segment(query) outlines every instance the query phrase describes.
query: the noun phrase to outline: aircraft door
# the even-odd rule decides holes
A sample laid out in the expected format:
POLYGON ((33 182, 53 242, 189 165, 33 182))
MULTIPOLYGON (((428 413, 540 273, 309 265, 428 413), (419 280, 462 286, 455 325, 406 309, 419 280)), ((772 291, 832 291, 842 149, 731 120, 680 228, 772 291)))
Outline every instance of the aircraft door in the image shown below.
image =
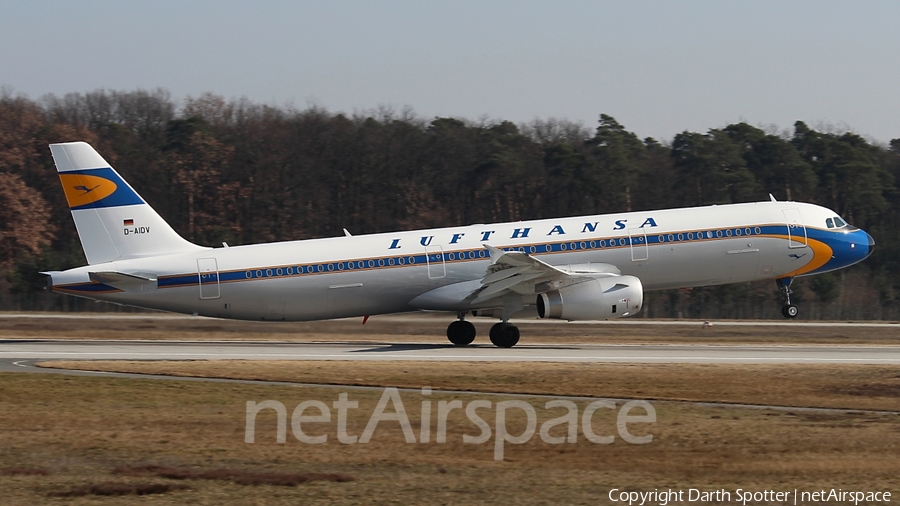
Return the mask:
POLYGON ((217 262, 215 258, 201 258, 197 260, 200 292, 200 299, 215 299, 220 297, 219 276, 217 266, 217 262))
POLYGON ((428 277, 431 279, 435 279, 444 278, 446 275, 446 270, 442 246, 426 246, 425 248, 428 271, 428 277))
POLYGON ((801 248, 807 246, 807 232, 800 213, 799 209, 788 209, 783 211, 785 218, 789 239, 789 248, 801 248))
POLYGON ((648 247, 646 235, 646 231, 642 228, 628 229, 631 254, 632 261, 644 261, 648 260, 648 247))

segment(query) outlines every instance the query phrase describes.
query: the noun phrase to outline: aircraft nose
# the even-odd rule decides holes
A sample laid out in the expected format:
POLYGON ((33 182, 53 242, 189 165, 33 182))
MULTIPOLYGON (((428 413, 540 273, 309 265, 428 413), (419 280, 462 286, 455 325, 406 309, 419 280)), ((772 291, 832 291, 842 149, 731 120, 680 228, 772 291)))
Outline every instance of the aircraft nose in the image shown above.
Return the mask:
POLYGON ((852 238, 849 242, 849 245, 852 257, 855 257, 853 264, 864 259, 871 255, 875 242, 871 235, 862 230, 858 230, 852 233, 852 238))
POLYGON ((867 246, 867 251, 864 258, 866 258, 872 254, 873 248, 875 244, 875 240, 874 239, 871 235, 866 232, 864 232, 866 238, 867 246))
POLYGON ((869 257, 872 253, 872 249, 875 245, 875 241, 869 233, 863 230, 857 229, 846 236, 848 241, 844 243, 844 251, 843 255, 838 255, 848 261, 845 266, 854 264, 862 261, 869 257))

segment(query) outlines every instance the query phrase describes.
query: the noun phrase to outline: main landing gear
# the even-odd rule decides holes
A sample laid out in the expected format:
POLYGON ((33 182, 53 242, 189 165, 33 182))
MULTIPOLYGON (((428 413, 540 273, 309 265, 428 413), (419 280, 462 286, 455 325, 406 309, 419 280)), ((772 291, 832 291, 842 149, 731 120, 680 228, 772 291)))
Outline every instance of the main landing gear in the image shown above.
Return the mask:
POLYGON ((793 278, 789 277, 787 278, 776 279, 776 283, 778 287, 783 293, 785 298, 785 302, 782 308, 782 313, 785 318, 794 318, 798 315, 799 311, 798 307, 791 303, 790 295, 793 293, 790 288, 793 278))
POLYGON ((491 327, 490 334, 490 339, 493 344, 499 347, 508 348, 512 347, 519 342, 520 332, 516 326, 505 322, 500 322, 491 327))
MULTIPOLYGON (((472 323, 464 320, 466 312, 459 312, 459 320, 452 322, 447 329, 447 336, 451 343, 458 346, 465 346, 470 344, 474 341, 476 334, 476 329, 472 323)), ((518 328, 510 323, 504 321, 493 325, 489 333, 491 342, 496 346, 506 348, 512 347, 518 343, 520 335, 518 328)))
POLYGON ((447 336, 451 343, 458 346, 465 346, 472 343, 474 341, 476 334, 476 329, 472 323, 464 320, 465 314, 464 312, 459 314, 459 320, 452 322, 447 329, 447 336))

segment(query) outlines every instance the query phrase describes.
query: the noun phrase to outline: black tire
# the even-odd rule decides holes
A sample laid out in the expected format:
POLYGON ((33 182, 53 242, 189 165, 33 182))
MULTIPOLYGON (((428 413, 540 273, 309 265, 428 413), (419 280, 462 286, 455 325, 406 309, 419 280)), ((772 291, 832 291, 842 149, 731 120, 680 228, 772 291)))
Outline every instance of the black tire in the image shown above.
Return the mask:
POLYGON ((498 323, 491 328, 490 335, 491 342, 496 346, 504 348, 510 348, 514 346, 518 343, 520 335, 519 329, 515 326, 507 323, 498 323))
POLYGON ((782 313, 787 318, 796 318, 799 313, 799 308, 795 305, 790 304, 783 306, 782 313))
POLYGON ((447 336, 451 343, 458 346, 465 346, 471 344, 474 340, 476 336, 476 330, 473 324, 467 321, 457 320, 450 324, 447 329, 447 336))
POLYGON ((492 343, 494 343, 494 341, 497 337, 497 331, 504 325, 506 324, 502 323, 498 323, 494 325, 493 325, 490 330, 489 332, 489 336, 492 343))

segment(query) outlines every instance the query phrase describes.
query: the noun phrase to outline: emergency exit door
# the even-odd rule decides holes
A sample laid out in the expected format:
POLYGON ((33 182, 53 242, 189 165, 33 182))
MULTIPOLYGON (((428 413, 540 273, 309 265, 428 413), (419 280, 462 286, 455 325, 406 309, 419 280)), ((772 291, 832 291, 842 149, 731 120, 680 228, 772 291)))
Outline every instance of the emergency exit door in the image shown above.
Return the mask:
POLYGON ((807 232, 800 213, 799 209, 788 209, 783 211, 785 218, 789 240, 789 248, 799 248, 806 247, 808 243, 807 232))
POLYGON ((215 258, 202 258, 197 260, 198 267, 200 294, 200 299, 215 299, 220 297, 219 276, 217 266, 217 262, 215 258))

